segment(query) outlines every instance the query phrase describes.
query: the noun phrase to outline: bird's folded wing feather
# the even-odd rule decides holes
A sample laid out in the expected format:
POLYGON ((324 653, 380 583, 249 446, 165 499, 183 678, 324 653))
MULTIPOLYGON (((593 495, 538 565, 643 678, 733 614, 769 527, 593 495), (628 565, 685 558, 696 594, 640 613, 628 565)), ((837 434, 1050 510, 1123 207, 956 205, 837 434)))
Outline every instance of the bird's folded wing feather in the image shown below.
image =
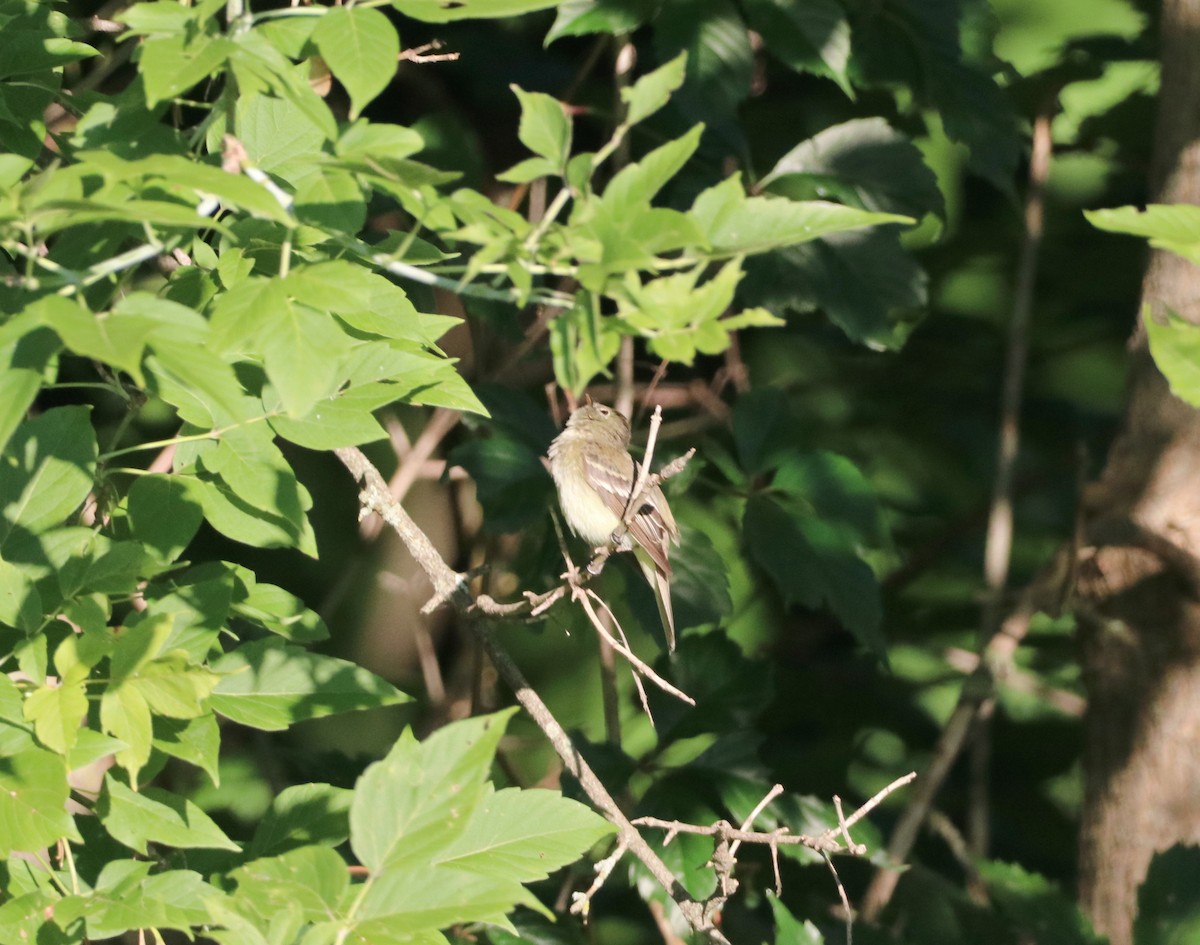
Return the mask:
MULTIPOLYGON (((645 492, 641 507, 629 522, 628 535, 649 554, 656 566, 669 576, 671 569, 668 559, 668 541, 678 541, 677 527, 660 488, 656 486, 645 492)), ((589 453, 584 455, 584 467, 588 479, 610 509, 619 517, 623 519, 636 482, 639 466, 626 454, 620 470, 615 470, 589 453)))

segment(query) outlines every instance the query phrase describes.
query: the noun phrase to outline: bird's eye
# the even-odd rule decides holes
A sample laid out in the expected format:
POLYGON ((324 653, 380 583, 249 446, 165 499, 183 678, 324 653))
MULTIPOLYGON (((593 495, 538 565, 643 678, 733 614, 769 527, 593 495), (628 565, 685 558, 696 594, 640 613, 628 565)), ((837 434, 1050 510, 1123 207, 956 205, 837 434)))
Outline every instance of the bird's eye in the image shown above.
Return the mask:
POLYGON ((602 406, 597 409, 601 416, 607 417, 610 413, 610 409, 602 406))

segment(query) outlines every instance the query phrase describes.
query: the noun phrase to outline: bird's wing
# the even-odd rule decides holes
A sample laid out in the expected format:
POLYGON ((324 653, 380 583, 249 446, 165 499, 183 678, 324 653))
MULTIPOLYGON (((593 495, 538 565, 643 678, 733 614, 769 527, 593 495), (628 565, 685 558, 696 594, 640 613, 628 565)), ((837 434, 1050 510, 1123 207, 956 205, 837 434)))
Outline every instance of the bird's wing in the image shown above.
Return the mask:
MULTIPOLYGON (((629 537, 648 553, 656 566, 669 576, 671 572, 668 556, 669 541, 678 541, 677 527, 661 489, 656 486, 646 492, 640 509, 632 516, 628 528, 629 537)), ((613 513, 623 520, 640 467, 625 453, 620 468, 615 470, 591 453, 584 453, 584 468, 590 482, 613 513)))

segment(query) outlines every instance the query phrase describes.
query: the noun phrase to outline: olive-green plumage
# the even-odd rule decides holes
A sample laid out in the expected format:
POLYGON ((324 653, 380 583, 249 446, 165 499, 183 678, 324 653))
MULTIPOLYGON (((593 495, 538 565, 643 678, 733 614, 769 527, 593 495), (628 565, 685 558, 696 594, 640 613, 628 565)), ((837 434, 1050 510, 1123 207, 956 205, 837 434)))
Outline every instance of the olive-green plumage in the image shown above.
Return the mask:
MULTIPOLYGON (((628 452, 631 433, 627 418, 612 408, 592 403, 575 410, 549 450, 550 466, 565 519, 572 530, 595 549, 607 545, 624 518, 641 468, 628 452)), ((671 570, 668 557, 669 545, 680 541, 677 527, 662 490, 657 485, 645 491, 640 508, 630 518, 627 531, 616 550, 634 552, 646 578, 655 593, 669 649, 674 650, 675 638, 669 584, 671 570)))

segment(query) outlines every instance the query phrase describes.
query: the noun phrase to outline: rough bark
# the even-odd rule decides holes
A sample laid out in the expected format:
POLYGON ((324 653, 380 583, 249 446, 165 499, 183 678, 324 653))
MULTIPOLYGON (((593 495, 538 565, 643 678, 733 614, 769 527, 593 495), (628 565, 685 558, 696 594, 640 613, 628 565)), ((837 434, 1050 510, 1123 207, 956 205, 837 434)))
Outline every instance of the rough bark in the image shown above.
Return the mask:
MULTIPOLYGON (((1084 498, 1089 522, 1077 589, 1081 658, 1090 701, 1085 730, 1085 799, 1081 832, 1081 900, 1099 932, 1109 935, 1112 945, 1131 945, 1138 890, 1154 855, 1179 843, 1200 843, 1200 413, 1174 398, 1150 359, 1141 320, 1171 310, 1200 325, 1200 269, 1171 254, 1154 251, 1142 286, 1143 315, 1130 343, 1132 364, 1125 419, 1102 475, 1084 498)), ((1200 0, 1164 0, 1162 30, 1162 84, 1153 152, 1151 191, 1155 202, 1200 204, 1200 12, 1200 0)))

